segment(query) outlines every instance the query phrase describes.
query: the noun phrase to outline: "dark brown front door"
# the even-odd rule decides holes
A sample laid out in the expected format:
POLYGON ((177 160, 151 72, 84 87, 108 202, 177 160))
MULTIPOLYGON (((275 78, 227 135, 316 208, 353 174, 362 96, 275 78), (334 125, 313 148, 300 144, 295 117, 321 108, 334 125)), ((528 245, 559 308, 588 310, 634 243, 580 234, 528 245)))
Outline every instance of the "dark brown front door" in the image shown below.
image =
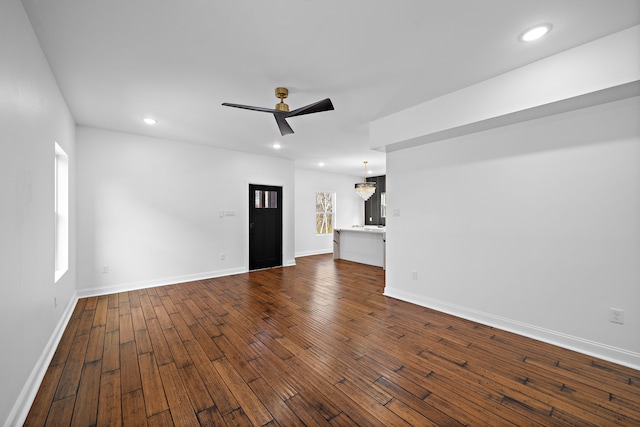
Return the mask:
POLYGON ((282 265, 282 187, 250 184, 249 189, 249 270, 267 268, 282 265))

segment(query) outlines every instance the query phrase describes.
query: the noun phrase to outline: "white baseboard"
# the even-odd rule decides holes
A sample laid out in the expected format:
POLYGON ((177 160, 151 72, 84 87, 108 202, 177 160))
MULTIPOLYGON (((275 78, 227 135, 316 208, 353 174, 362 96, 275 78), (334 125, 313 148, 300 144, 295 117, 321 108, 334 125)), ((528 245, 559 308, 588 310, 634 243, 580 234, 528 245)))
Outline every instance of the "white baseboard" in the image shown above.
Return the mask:
POLYGON ((77 303, 78 299, 77 294, 74 294, 65 308, 61 317, 38 360, 22 390, 3 427, 22 426, 24 423, 38 391, 41 383, 45 375, 60 341, 77 303))
POLYGON ((247 273, 248 269, 244 268, 238 268, 199 273, 186 275, 161 278, 137 282, 133 282, 93 288, 78 290, 78 298, 82 298, 116 293, 168 285, 188 282, 226 276, 243 273, 247 273))
POLYGON ((506 318, 433 299, 423 297, 407 292, 386 287, 383 295, 456 316, 462 318, 524 336, 564 348, 635 369, 640 371, 640 354, 638 353, 589 340, 506 318))

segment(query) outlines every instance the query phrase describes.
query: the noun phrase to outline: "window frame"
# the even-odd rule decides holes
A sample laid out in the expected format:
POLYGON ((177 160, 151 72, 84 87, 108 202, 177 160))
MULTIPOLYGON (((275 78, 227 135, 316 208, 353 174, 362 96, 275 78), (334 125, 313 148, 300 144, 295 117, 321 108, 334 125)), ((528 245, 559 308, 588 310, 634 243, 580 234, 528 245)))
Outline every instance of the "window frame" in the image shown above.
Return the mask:
MULTIPOLYGON (((321 236, 332 235, 334 230, 336 214, 336 198, 337 200, 336 192, 328 191, 316 191, 315 204, 315 226, 316 236, 321 236), (331 194, 329 206, 322 206, 326 209, 320 210, 318 209, 319 203, 319 198, 321 194, 331 194), (326 232, 319 232, 326 227, 319 226, 319 218, 323 216, 323 219, 330 218, 325 224, 327 224, 326 228, 326 232)), ((325 199, 326 196, 321 196, 325 199)))
POLYGON ((69 162, 68 155, 57 142, 54 142, 54 271, 54 283, 57 283, 64 274, 68 271, 69 263, 69 162))

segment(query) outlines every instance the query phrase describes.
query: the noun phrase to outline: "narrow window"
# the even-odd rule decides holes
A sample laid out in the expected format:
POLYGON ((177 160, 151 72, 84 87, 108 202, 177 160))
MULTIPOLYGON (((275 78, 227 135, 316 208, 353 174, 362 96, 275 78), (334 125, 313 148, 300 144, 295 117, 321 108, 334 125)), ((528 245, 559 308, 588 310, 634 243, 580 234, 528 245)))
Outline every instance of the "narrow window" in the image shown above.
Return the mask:
POLYGON ((331 192, 316 192, 316 234, 320 235, 333 234, 333 228, 335 212, 335 193, 331 192))
POLYGON ((68 156, 59 145, 55 142, 54 191, 55 233, 55 283, 65 274, 68 269, 69 237, 69 175, 68 156))

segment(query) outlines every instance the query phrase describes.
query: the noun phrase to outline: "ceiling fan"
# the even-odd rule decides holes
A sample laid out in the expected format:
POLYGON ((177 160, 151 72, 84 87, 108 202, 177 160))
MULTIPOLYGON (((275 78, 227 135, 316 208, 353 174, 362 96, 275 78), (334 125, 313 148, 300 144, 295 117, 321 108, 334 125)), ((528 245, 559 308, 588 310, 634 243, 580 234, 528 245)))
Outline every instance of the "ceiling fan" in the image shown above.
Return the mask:
POLYGON ((330 99, 328 98, 291 111, 289 111, 289 106, 282 100, 288 97, 288 89, 283 87, 279 87, 275 89, 275 96, 281 100, 275 105, 275 109, 265 108, 229 103, 224 103, 221 105, 257 111, 272 113, 283 136, 295 133, 287 122, 286 118, 326 111, 335 109, 330 99))

